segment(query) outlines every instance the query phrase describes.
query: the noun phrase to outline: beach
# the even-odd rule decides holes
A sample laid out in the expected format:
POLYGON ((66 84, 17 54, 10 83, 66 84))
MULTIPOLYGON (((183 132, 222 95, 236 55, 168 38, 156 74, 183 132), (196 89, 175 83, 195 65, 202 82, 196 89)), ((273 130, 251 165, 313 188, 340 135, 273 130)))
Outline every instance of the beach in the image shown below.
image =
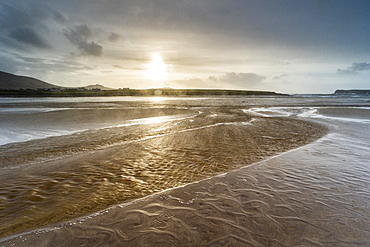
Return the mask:
MULTIPOLYGON (((108 101, 96 102, 67 102, 38 102, 33 109, 43 105, 53 110, 34 113, 15 114, 8 118, 10 127, 23 118, 34 124, 34 133, 58 119, 59 126, 42 138, 36 134, 24 141, 1 144, 1 204, 2 233, 1 246, 241 246, 365 246, 369 244, 370 217, 368 168, 369 134, 365 131, 370 123, 367 98, 348 99, 276 98, 207 98, 181 99, 108 101), (71 133, 55 132, 67 128, 71 133), (51 122, 39 123, 41 118, 51 122)), ((5 102, 3 108, 10 106, 5 102)))

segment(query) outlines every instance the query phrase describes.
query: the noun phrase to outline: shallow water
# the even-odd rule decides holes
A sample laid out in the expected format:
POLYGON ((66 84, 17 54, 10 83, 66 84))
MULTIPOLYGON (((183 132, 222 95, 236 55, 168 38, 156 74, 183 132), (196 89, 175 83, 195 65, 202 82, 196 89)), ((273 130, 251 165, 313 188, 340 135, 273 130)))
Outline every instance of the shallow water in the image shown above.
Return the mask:
POLYGON ((75 97, 57 98, 54 97, 50 98, 0 98, 0 146, 9 143, 20 142, 54 136, 66 135, 92 129, 116 126, 122 124, 130 124, 127 120, 140 118, 135 112, 134 109, 147 110, 140 116, 143 118, 151 117, 145 114, 156 108, 157 111, 151 115, 156 116, 160 114, 158 108, 167 110, 163 115, 169 115, 168 109, 190 109, 199 110, 209 107, 233 107, 241 109, 248 109, 257 107, 261 110, 273 107, 276 109, 279 107, 331 107, 335 106, 348 107, 357 107, 366 106, 370 104, 369 98, 353 97, 354 98, 336 97, 245 97, 127 97, 75 97), (117 114, 110 115, 103 112, 128 112, 133 114, 125 113, 121 115, 117 114))
MULTIPOLYGON (((86 223, 72 222, 81 226, 71 231, 62 229, 53 231, 53 240, 67 246, 68 242, 63 243, 67 231, 68 239, 85 239, 88 243, 138 245, 156 243, 160 246, 171 245, 223 245, 282 246, 305 245, 346 246, 351 245, 366 246, 369 235, 369 165, 368 160, 369 146, 368 119, 364 113, 350 116, 336 107, 290 107, 268 108, 264 105, 263 114, 268 116, 277 115, 311 119, 327 124, 331 129, 331 133, 319 141, 265 162, 217 177, 160 194, 140 208, 140 203, 132 208, 137 213, 125 213, 122 208, 111 209, 86 223), (109 241, 97 233, 98 239, 92 235, 100 231, 108 233, 109 241)), ((304 125, 299 121, 257 117, 263 109, 253 109, 254 115, 245 115, 246 110, 232 105, 231 109, 209 108, 177 121, 144 125, 104 129, 103 136, 110 135, 106 144, 101 137, 97 145, 89 143, 71 154, 66 144, 76 147, 78 142, 69 136, 61 146, 66 149, 60 154, 44 156, 45 150, 31 159, 36 165, 29 166, 28 161, 12 163, 0 172, 9 178, 6 191, 11 192, 2 197, 14 210, 10 217, 21 216, 20 222, 27 223, 29 215, 41 213, 35 207, 45 208, 45 198, 54 195, 56 204, 49 206, 55 218, 54 206, 66 199, 74 204, 57 212, 76 213, 84 206, 96 208, 96 202, 112 199, 112 204, 125 200, 124 195, 136 195, 130 198, 141 197, 154 192, 181 185, 246 165, 306 143, 313 133, 308 131, 311 125, 304 125), (117 138, 127 132, 133 135, 123 140, 117 138), (296 136, 303 128, 309 135, 296 136), (69 160, 54 160, 61 155, 69 160), (7 198, 16 194, 20 198, 7 198), (51 159, 43 164, 41 159, 51 159), (24 181, 24 185, 19 184, 19 180, 24 181), (124 163, 126 171, 121 170, 124 163), (293 145, 296 139, 301 141, 293 145)), ((46 243, 51 241, 47 233, 42 236, 46 243)), ((92 133, 85 136, 82 131, 82 140, 86 140, 92 133)), ((28 244, 32 245, 32 237, 28 236, 28 244)), ((19 236, 14 241, 21 243, 19 236)))

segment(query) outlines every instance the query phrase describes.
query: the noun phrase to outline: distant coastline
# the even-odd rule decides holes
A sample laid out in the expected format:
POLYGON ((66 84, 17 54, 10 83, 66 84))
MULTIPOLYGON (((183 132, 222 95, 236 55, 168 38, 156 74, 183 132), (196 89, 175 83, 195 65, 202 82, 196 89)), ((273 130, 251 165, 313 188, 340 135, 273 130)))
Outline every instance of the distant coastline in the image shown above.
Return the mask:
POLYGON ((34 78, 16 75, 0 71, 0 97, 90 97, 113 96, 289 96, 288 94, 284 94, 267 91, 234 90, 216 89, 175 89, 164 87, 166 88, 139 89, 121 88, 117 89, 109 88, 99 84, 82 87, 63 87, 48 83, 34 78))
POLYGON ((355 89, 352 89, 348 90, 336 90, 334 94, 336 95, 351 96, 349 95, 362 96, 370 96, 370 90, 355 89))
MULTIPOLYGON (((220 89, 175 89, 167 87, 163 88, 141 89, 121 88, 117 89, 109 88, 99 84, 85 86, 83 87, 63 87, 48 83, 32 77, 20 76, 0 71, 0 97, 92 97, 115 96, 249 96, 282 97, 287 97, 300 95, 303 96, 304 94, 291 95, 291 94, 278 93, 271 91, 236 90, 220 89)), ((345 90, 339 89, 331 94, 314 94, 308 96, 370 96, 370 89, 355 89, 345 90)))
POLYGON ((96 89, 90 90, 74 88, 72 89, 57 90, 49 89, 28 89, 24 90, 0 89, 0 97, 90 97, 113 96, 263 96, 286 97, 291 95, 285 94, 268 91, 255 91, 239 90, 207 89, 173 89, 169 88, 159 89, 127 89, 105 90, 96 89))

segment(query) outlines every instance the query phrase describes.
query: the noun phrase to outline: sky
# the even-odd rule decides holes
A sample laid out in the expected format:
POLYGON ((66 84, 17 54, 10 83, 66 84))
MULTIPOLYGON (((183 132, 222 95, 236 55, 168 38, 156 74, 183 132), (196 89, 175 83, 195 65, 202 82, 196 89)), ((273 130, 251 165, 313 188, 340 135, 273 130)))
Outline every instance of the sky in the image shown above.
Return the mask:
POLYGON ((364 0, 160 0, 0 0, 0 71, 36 78, 57 85, 67 87, 79 87, 98 84, 114 88, 166 88, 234 89, 273 91, 283 93, 332 93, 337 89, 370 89, 370 0, 364 0))

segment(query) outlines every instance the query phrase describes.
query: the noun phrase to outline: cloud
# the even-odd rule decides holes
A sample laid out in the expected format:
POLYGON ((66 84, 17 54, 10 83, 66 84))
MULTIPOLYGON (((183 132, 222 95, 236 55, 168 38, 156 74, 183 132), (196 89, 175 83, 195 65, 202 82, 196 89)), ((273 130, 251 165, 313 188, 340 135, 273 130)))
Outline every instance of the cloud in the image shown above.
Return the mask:
POLYGON ((126 68, 120 65, 112 65, 113 67, 121 69, 125 69, 126 68))
POLYGON ((64 15, 57 11, 53 10, 52 11, 52 18, 56 21, 60 23, 66 23, 67 21, 66 17, 64 15))
POLYGON ((180 86, 178 87, 195 88, 210 88, 214 87, 210 85, 201 79, 199 78, 191 78, 189 79, 179 80, 175 80, 170 83, 172 86, 172 84, 176 84, 180 86))
POLYGON ((344 70, 340 69, 337 69, 337 74, 357 74, 357 72, 353 71, 352 71, 349 69, 344 70))
POLYGON ((13 61, 14 60, 3 56, 0 60, 0 71, 2 71, 10 73, 16 73, 18 69, 19 65, 19 62, 13 61))
POLYGON ((348 67, 348 68, 343 70, 341 69, 337 69, 337 74, 357 74, 358 71, 365 71, 370 70, 370 63, 363 62, 361 63, 352 63, 352 66, 348 67))
POLYGON ((290 64, 289 62, 281 61, 273 61, 272 64, 275 65, 279 65, 286 66, 290 64))
POLYGON ((31 3, 25 4, 17 4, 21 1, 12 1, 12 4, 4 4, 0 3, 0 27, 10 29, 8 28, 31 26, 42 26, 45 24, 44 21, 53 20, 60 23, 65 23, 67 20, 63 14, 56 10, 50 7, 46 3, 38 4, 31 3))
POLYGON ((95 41, 88 42, 88 38, 92 37, 92 33, 91 31, 86 24, 82 24, 66 30, 67 29, 63 30, 63 33, 68 40, 73 44, 76 45, 83 55, 100 56, 102 55, 103 51, 103 47, 97 43, 93 42, 95 41))
POLYGON ((38 57, 32 57, 33 53, 29 54, 25 56, 13 54, 11 57, 11 53, 5 53, 0 51, 0 71, 21 75, 33 77, 58 85, 64 85, 72 80, 73 76, 71 74, 84 72, 97 69, 95 67, 89 66, 79 62, 72 58, 68 58, 55 56, 46 58, 38 57))
POLYGON ((356 71, 359 71, 370 70, 370 63, 363 62, 361 63, 353 63, 351 68, 356 71))
POLYGON ((32 13, 29 13, 30 11, 33 12, 33 10, 26 11, 26 10, 8 5, 2 4, 0 4, 0 27, 3 29, 9 29, 22 27, 29 26, 33 26, 37 24, 42 20, 44 15, 37 15, 37 16, 32 13))
POLYGON ((51 48, 51 46, 47 41, 46 39, 45 39, 35 31, 32 29, 28 27, 24 27, 22 28, 18 28, 14 30, 10 33, 10 37, 14 39, 19 42, 39 48, 44 49, 51 48))
POLYGON ((283 75, 275 76, 273 78, 274 80, 278 80, 289 75, 285 74, 281 74, 283 75))
POLYGON ((204 80, 196 77, 188 79, 171 81, 171 85, 176 84, 182 87, 184 86, 188 88, 225 88, 225 86, 229 88, 242 88, 255 87, 255 85, 263 81, 267 77, 259 75, 252 73, 240 73, 230 72, 220 76, 210 76, 204 80))
POLYGON ((208 79, 215 82, 218 81, 225 82, 233 85, 245 87, 245 86, 249 86, 260 83, 261 82, 267 78, 264 76, 258 75, 254 73, 241 73, 229 72, 224 75, 218 77, 212 76, 211 75, 208 79))
POLYGON ((50 23, 55 22, 62 23, 66 22, 66 18, 58 11, 49 7, 45 4, 39 5, 31 3, 25 4, 17 4, 19 1, 14 1, 10 4, 0 3, 0 27, 2 31, 0 34, 0 42, 10 47, 17 48, 15 49, 26 51, 30 48, 34 47, 44 49, 52 47, 47 40, 40 34, 43 32, 48 32, 50 23), (11 44, 19 42, 21 43, 18 45, 11 44))
POLYGON ((76 26, 73 28, 67 30, 63 30, 63 33, 69 41, 73 44, 77 45, 81 42, 83 42, 90 38, 92 34, 90 29, 88 28, 86 24, 81 24, 83 25, 76 26))
POLYGON ((89 42, 82 42, 79 44, 79 48, 83 53, 83 54, 95 56, 101 56, 103 52, 103 47, 97 43, 93 42, 87 43, 89 42))
POLYGON ((110 42, 114 42, 118 40, 121 36, 119 34, 112 32, 111 32, 108 38, 108 39, 110 42))
MULTIPOLYGON (((0 35, 0 43, 1 43, 9 47, 14 48, 21 51, 28 52, 30 50, 31 46, 27 46, 22 43, 18 42, 14 42, 14 39, 10 37, 11 38, 5 37, 0 35)), ((10 49, 9 50, 10 52, 10 49)))

